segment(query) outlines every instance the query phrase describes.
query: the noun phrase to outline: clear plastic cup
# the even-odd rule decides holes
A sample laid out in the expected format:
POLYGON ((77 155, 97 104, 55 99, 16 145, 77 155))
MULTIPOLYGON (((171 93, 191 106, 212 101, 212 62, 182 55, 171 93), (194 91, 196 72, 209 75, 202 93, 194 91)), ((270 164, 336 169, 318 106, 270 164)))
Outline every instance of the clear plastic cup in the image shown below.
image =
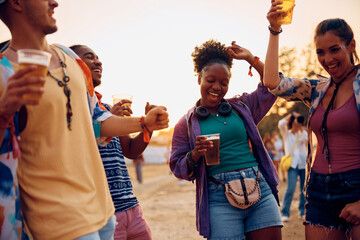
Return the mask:
MULTIPOLYGON (((19 69, 21 69, 27 67, 31 65, 35 65, 38 67, 33 71, 24 75, 25 76, 29 76, 46 77, 48 71, 48 67, 50 63, 51 55, 50 53, 43 51, 31 49, 19 49, 17 52, 18 57, 19 69)), ((40 100, 42 95, 43 94, 38 94, 33 93, 29 94, 24 94, 21 98, 28 100, 40 100)), ((41 88, 45 85, 43 84, 33 84, 34 87, 37 87, 41 88)))
POLYGON ((281 0, 284 2, 278 6, 283 6, 282 11, 284 11, 285 12, 281 14, 277 21, 278 24, 280 25, 291 24, 292 21, 293 11, 295 4, 295 0, 281 0))
POLYGON ((207 150, 204 155, 205 155, 205 159, 207 166, 216 165, 220 163, 220 134, 218 133, 215 134, 202 135, 200 136, 205 136, 207 141, 212 141, 213 143, 213 148, 207 149, 207 150))
MULTIPOLYGON (((133 97, 132 95, 126 94, 114 94, 116 95, 112 95, 113 102, 113 106, 114 105, 124 99, 126 99, 132 101, 133 97)), ((131 103, 126 103, 122 104, 122 105, 126 106, 131 107, 131 103)))

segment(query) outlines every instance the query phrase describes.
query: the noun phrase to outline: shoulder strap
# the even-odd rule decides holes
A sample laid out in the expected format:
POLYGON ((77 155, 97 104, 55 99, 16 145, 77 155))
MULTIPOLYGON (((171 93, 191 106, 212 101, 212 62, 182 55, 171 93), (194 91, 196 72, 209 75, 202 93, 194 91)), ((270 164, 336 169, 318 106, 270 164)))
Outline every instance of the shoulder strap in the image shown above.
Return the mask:
POLYGON ((301 133, 299 134, 298 135, 298 136, 294 145, 291 151, 291 153, 294 151, 295 147, 297 144, 300 138, 301 133))

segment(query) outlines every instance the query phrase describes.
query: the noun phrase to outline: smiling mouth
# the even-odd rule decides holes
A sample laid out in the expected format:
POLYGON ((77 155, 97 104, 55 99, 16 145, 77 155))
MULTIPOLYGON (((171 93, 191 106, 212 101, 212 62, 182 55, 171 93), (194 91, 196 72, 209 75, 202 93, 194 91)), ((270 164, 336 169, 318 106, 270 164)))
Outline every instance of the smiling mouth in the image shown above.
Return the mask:
POLYGON ((98 73, 102 73, 102 70, 100 69, 94 69, 91 71, 98 73))
POLYGON ((331 70, 337 67, 337 64, 332 64, 334 65, 328 65, 327 67, 331 70))

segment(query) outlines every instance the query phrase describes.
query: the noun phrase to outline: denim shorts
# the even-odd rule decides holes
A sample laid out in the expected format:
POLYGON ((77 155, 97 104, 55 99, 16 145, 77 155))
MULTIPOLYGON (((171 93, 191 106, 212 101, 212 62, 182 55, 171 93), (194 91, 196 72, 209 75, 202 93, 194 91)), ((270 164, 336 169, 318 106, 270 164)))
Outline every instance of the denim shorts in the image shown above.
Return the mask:
POLYGON ((311 223, 312 224, 346 231, 351 228, 351 224, 338 217, 346 204, 360 200, 360 169, 355 169, 349 171, 332 174, 321 174, 311 171, 309 181, 307 185, 305 210, 306 218, 305 224, 311 223))
POLYGON ((258 166, 234 172, 220 173, 212 176, 221 182, 221 185, 210 180, 208 180, 209 199, 210 221, 210 237, 207 239, 215 239, 238 240, 246 238, 245 233, 269 227, 278 226, 283 226, 280 213, 279 207, 269 186, 263 176, 261 175, 260 187, 261 191, 261 197, 260 201, 246 209, 241 209, 230 205, 226 197, 224 184, 232 180, 239 179, 243 176, 245 178, 256 178, 258 166))

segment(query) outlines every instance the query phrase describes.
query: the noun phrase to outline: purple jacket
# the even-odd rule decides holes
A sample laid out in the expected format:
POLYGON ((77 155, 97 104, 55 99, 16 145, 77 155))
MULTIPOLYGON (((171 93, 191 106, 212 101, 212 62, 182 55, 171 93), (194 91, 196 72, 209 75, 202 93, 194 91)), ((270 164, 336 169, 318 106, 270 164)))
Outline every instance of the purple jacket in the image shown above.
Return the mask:
MULTIPOLYGON (((207 178, 205 162, 200 160, 200 166, 196 168, 193 175, 189 178, 186 155, 189 151, 195 148, 195 144, 196 136, 201 135, 200 125, 194 113, 194 107, 189 110, 187 114, 181 118, 175 127, 172 140, 172 148, 170 160, 170 166, 171 170, 177 178, 183 179, 191 181, 196 180, 196 223, 199 234, 205 237, 209 237, 210 231, 208 193, 207 178)), ((267 113, 275 102, 276 97, 269 92, 260 82, 258 88, 250 94, 245 93, 240 96, 236 96, 227 100, 240 115, 244 121, 245 127, 251 141, 254 155, 258 162, 260 170, 270 187, 278 203, 279 203, 277 187, 279 182, 277 173, 269 156, 264 146, 260 135, 256 126, 267 113)))

